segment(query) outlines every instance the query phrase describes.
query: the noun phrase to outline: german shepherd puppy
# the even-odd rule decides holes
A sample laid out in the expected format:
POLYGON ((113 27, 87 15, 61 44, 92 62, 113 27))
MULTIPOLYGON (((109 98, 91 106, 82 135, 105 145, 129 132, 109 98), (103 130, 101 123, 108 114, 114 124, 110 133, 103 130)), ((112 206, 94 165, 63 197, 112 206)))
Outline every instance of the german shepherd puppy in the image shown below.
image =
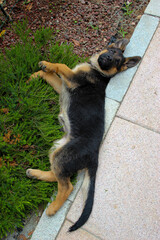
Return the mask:
POLYGON ((64 129, 65 135, 61 140, 55 142, 50 151, 49 156, 51 167, 51 171, 44 171, 33 169, 28 169, 26 173, 28 177, 51 182, 58 181, 58 193, 55 201, 50 204, 45 213, 50 216, 55 214, 61 207, 72 191, 73 187, 70 181, 70 177, 79 170, 85 169, 87 173, 89 181, 87 197, 82 214, 78 220, 69 230, 70 232, 78 229, 87 221, 91 213, 93 205, 95 186, 96 173, 98 165, 98 157, 100 145, 104 134, 105 100, 105 89, 109 82, 110 78, 118 73, 135 66, 140 61, 141 57, 136 56, 134 57, 126 58, 122 55, 128 42, 127 38, 116 42, 110 45, 104 50, 99 53, 94 55, 90 58, 90 62, 79 64, 72 70, 64 64, 56 63, 51 63, 44 61, 40 62, 39 65, 42 70, 33 74, 30 79, 39 76, 46 80, 60 95, 60 109, 59 120, 64 129))

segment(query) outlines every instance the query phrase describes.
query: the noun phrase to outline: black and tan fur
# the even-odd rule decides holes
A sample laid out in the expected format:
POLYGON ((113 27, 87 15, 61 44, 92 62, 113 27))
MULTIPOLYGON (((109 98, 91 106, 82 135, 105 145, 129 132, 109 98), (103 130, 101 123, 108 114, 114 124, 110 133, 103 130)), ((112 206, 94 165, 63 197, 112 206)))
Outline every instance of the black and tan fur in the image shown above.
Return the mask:
POLYGON ((51 167, 51 171, 44 171, 33 169, 27 169, 27 176, 29 177, 51 182, 58 181, 58 193, 55 201, 51 203, 46 211, 47 216, 54 215, 61 207, 72 191, 73 187, 70 181, 70 177, 79 170, 85 169, 89 177, 89 184, 87 196, 83 211, 79 219, 68 231, 73 231, 81 227, 88 219, 92 211, 94 195, 96 174, 98 163, 99 148, 101 143, 104 132, 104 117, 105 113, 104 109, 105 99, 105 90, 110 78, 118 73, 136 65, 140 61, 141 57, 124 58, 123 53, 124 50, 129 41, 127 39, 123 39, 109 46, 101 52, 92 56, 89 63, 83 63, 78 65, 72 70, 63 64, 57 63, 51 63, 43 61, 39 63, 42 70, 32 75, 31 78, 39 76, 46 80, 60 95, 60 108, 59 121, 63 126, 65 134, 63 138, 55 143, 51 149, 49 156, 51 167))

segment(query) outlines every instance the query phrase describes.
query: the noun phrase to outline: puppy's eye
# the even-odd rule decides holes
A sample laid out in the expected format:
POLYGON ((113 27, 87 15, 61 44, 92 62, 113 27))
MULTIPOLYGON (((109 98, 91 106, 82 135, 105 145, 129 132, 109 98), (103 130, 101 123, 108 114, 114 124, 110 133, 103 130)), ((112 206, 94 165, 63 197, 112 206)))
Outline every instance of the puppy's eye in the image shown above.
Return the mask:
POLYGON ((114 54, 115 52, 115 50, 111 49, 110 52, 114 54))

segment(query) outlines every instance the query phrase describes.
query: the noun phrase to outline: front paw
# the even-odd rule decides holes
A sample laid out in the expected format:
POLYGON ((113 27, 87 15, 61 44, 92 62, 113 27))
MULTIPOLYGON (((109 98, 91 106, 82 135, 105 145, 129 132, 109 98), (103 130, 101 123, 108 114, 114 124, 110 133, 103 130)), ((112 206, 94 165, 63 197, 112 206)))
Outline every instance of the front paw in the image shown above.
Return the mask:
POLYGON ((33 80, 33 79, 38 77, 37 73, 33 73, 35 74, 32 74, 26 82, 26 84, 30 84, 28 83, 33 80))
POLYGON ((40 63, 38 64, 41 69, 45 72, 47 72, 47 68, 46 65, 47 65, 45 61, 40 61, 42 62, 38 62, 40 63))

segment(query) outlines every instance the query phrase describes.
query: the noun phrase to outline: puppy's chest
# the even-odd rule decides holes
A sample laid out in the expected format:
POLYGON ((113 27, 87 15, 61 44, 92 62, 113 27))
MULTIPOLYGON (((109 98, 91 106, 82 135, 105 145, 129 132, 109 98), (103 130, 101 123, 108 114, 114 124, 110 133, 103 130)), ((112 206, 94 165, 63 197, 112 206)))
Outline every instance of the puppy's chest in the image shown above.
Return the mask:
POLYGON ((59 118, 60 124, 64 127, 64 131, 68 133, 70 133, 70 124, 68 115, 68 111, 70 104, 70 95, 64 84, 62 86, 62 91, 60 97, 60 111, 59 118))

